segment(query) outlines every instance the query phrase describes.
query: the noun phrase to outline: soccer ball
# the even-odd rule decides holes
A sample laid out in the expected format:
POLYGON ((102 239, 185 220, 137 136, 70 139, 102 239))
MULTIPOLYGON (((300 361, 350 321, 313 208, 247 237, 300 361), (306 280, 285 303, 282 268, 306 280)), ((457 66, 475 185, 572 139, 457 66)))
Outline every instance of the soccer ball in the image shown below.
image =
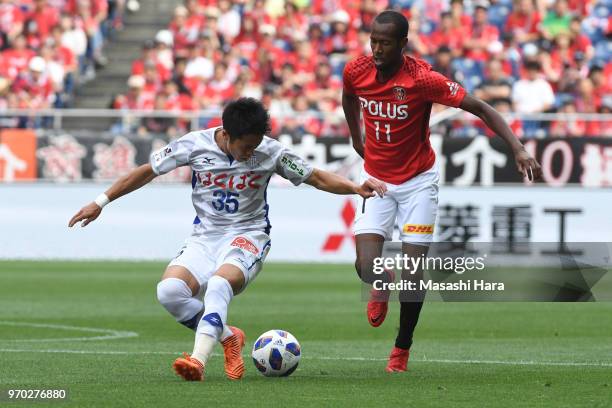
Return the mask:
POLYGON ((259 372, 268 377, 289 376, 296 370, 301 356, 301 348, 299 343, 295 337, 289 332, 282 330, 269 330, 261 335, 256 341, 253 346, 252 355, 253 361, 259 372))

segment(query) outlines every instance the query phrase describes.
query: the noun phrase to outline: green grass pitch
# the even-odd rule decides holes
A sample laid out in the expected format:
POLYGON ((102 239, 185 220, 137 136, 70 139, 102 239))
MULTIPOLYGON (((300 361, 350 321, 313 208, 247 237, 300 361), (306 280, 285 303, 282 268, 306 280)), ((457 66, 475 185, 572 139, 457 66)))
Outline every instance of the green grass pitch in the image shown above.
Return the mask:
POLYGON ((6 402, 6 397, 0 397, 0 405, 13 406, 136 407, 197 406, 214 407, 279 407, 283 406, 346 407, 436 406, 447 407, 512 406, 539 407, 612 407, 612 303, 429 303, 424 306, 407 373, 387 374, 383 369, 396 332, 398 309, 394 304, 385 324, 376 330, 367 324, 358 279, 349 265, 313 265, 267 264, 257 280, 231 303, 229 322, 246 330, 248 346, 263 332, 276 327, 291 331, 301 342, 303 354, 299 369, 289 378, 264 378, 258 374, 248 355, 246 377, 236 383, 224 378, 220 346, 208 366, 204 383, 184 383, 171 371, 171 362, 183 351, 192 351, 193 333, 177 324, 156 301, 155 286, 165 264, 148 262, 0 262, 0 390, 6 395, 6 389, 64 388, 69 394, 67 402, 6 402))

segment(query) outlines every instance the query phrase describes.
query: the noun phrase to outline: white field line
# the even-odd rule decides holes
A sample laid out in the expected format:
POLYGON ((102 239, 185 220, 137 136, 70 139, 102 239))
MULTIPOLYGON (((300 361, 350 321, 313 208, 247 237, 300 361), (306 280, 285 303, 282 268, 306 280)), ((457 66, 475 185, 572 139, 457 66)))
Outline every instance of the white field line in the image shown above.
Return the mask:
POLYGON ((53 329, 77 331, 89 333, 94 333, 103 334, 105 335, 97 336, 78 337, 35 339, 0 339, 1 342, 26 342, 30 343, 45 342, 91 341, 104 340, 111 340, 125 338, 137 337, 138 333, 130 331, 121 331, 109 329, 95 328, 63 325, 51 324, 29 323, 6 321, 0 321, 0 326, 8 326, 29 327, 45 329, 53 329))
MULTIPOLYGON (((120 331, 109 329, 83 327, 63 325, 15 322, 9 321, 0 321, 0 325, 56 329, 78 331, 94 333, 107 333, 102 336, 82 337, 35 339, 26 339, 0 340, 0 342, 50 342, 108 340, 123 338, 137 337, 139 333, 128 331, 120 331)), ((575 366, 598 367, 612 367, 612 362, 574 362, 568 361, 564 362, 524 360, 512 361, 503 360, 439 359, 431 359, 427 358, 417 359, 413 358, 409 361, 418 362, 448 364, 474 364, 497 365, 536 366, 575 366)), ((0 352, 11 353, 54 353, 77 354, 110 355, 181 355, 181 352, 157 351, 85 350, 57 349, 34 349, 0 348, 0 352)), ((352 361, 386 361, 386 358, 355 357, 346 356, 324 357, 315 356, 306 358, 311 360, 352 361)))
MULTIPOLYGON (((433 359, 426 358, 422 359, 411 359, 410 362, 449 364, 472 364, 495 365, 534 366, 569 366, 573 367, 577 366, 594 367, 612 367, 612 362, 566 362, 544 361, 522 360, 515 361, 497 360, 487 360, 433 359)), ((22 349, 0 348, 0 353, 54 353, 77 354, 108 355, 169 355, 180 356, 181 352, 157 351, 109 351, 58 349, 22 349)), ((386 361, 386 358, 350 357, 315 357, 307 357, 308 360, 354 361, 386 361)), ((214 353, 213 356, 221 356, 221 354, 214 353)))

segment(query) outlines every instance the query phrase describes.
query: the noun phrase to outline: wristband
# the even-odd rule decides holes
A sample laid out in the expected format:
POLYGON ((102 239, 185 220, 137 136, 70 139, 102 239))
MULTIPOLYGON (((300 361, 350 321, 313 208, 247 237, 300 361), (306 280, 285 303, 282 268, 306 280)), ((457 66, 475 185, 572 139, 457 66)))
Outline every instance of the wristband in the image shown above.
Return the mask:
POLYGON ((94 201, 96 205, 97 204, 100 208, 104 208, 110 201, 108 197, 105 193, 101 193, 94 201))

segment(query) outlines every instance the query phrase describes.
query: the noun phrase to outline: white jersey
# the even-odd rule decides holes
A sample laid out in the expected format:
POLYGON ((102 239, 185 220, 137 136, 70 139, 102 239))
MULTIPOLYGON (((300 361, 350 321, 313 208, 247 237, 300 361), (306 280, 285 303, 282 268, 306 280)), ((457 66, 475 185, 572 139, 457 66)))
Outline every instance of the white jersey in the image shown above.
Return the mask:
POLYGON ((271 177, 275 172, 297 186, 309 177, 313 169, 308 163, 277 141, 265 136, 251 158, 245 162, 240 162, 223 152, 216 143, 214 135, 218 127, 204 130, 191 132, 171 142, 166 146, 152 153, 150 157, 150 163, 154 172, 159 175, 165 174, 178 167, 188 165, 192 168, 192 200, 196 213, 193 234, 233 234, 250 231, 259 230, 269 234, 271 226, 268 217, 269 207, 267 203, 266 190, 271 177))

